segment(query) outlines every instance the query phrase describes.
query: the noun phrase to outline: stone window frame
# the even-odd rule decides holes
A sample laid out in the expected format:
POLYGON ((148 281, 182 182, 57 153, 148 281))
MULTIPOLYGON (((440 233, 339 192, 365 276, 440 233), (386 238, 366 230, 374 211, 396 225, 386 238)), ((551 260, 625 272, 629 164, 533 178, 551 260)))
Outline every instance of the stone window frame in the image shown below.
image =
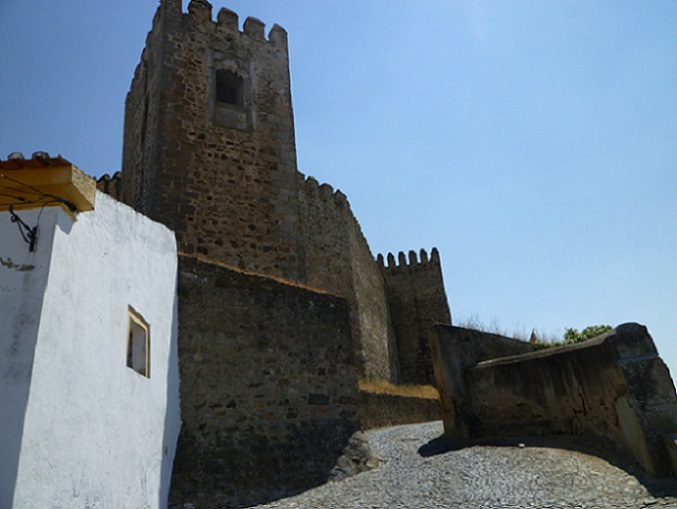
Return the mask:
POLYGON ((224 106, 237 108, 241 110, 245 110, 245 78, 239 72, 226 68, 215 69, 215 75, 214 84, 215 88, 214 95, 216 102, 219 106, 224 106))
POLYGON ((230 56, 211 48, 208 57, 209 116, 211 125, 228 129, 235 129, 243 131, 251 131, 254 127, 254 121, 251 107, 253 94, 251 78, 249 73, 247 64, 243 65, 230 56), (218 100, 217 96, 218 90, 218 80, 219 74, 229 74, 236 77, 239 81, 239 90, 238 105, 218 100))
POLYGON ((126 355, 126 366, 145 378, 150 378, 150 325, 139 312, 129 305, 128 310, 127 344, 126 355))

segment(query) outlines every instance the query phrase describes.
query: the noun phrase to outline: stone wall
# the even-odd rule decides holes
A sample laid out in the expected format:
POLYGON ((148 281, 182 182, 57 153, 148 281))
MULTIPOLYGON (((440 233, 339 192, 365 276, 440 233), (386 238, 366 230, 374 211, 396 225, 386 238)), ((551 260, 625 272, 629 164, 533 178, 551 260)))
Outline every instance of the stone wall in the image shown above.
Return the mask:
POLYGON ((384 278, 379 266, 375 262, 365 238, 355 217, 351 214, 348 222, 349 242, 351 258, 354 299, 354 304, 359 321, 359 332, 360 344, 356 354, 362 361, 361 375, 366 377, 386 380, 396 383, 400 380, 400 356, 396 339, 396 334, 392 324, 393 316, 387 300, 387 291, 384 278))
POLYGON ((475 366, 482 361, 532 352, 536 350, 535 345, 519 340, 477 330, 437 324, 434 328, 435 334, 431 343, 433 365, 440 395, 441 410, 445 428, 445 434, 451 437, 466 437, 471 435, 475 424, 465 381, 465 369, 475 366))
POLYGON ((190 502, 199 507, 211 507, 268 500, 309 488, 325 481, 352 432, 359 428, 357 379, 353 359, 348 305, 343 299, 272 279, 243 273, 220 265, 182 256, 180 260, 179 301, 179 349, 183 427, 179 440, 170 500, 174 508, 190 502))
POLYGON ((637 324, 624 324, 606 334, 583 343, 514 356, 482 361, 473 366, 464 366, 456 360, 463 346, 458 343, 458 335, 444 327, 438 327, 436 357, 444 406, 445 434, 453 438, 465 437, 512 436, 531 434, 577 434, 609 440, 634 456, 648 473, 660 476, 677 474, 673 472, 666 440, 677 431, 677 398, 671 377, 645 327, 637 324))
POLYGON ((121 173, 118 171, 111 176, 107 173, 103 175, 97 180, 96 185, 98 190, 114 198, 119 201, 122 201, 122 182, 121 173))
POLYGON ((222 8, 216 22, 212 21, 211 4, 203 1, 192 1, 186 14, 182 13, 180 0, 162 0, 127 99, 123 156, 124 199, 146 215, 162 222, 175 231, 180 252, 210 257, 249 271, 298 280, 298 198, 295 148, 286 31, 275 25, 266 40, 263 23, 253 18, 244 21, 244 32, 239 31, 237 15, 222 8), (216 92, 221 72, 237 77, 241 103, 233 104, 219 100, 216 92))
POLYGON ((344 297, 349 301, 351 308, 352 330, 356 362, 360 374, 367 377, 396 381, 397 377, 397 353, 387 304, 383 277, 365 238, 345 196, 327 184, 320 185, 313 177, 304 178, 299 174, 300 231, 301 235, 303 279, 309 284, 344 297))
POLYGON ((438 250, 433 248, 430 259, 425 251, 421 250, 419 261, 415 252, 410 250, 408 260, 403 252, 399 252, 397 264, 393 254, 388 254, 386 267, 383 257, 379 254, 379 263, 383 272, 392 322, 397 343, 396 347, 399 359, 399 382, 405 384, 435 384, 435 379, 430 349, 433 332, 432 328, 436 324, 451 324, 451 317, 444 287, 438 250))
POLYGON ((97 182, 97 188, 107 193, 111 190, 119 191, 118 195, 114 197, 123 201, 145 215, 163 223, 174 230, 177 225, 166 220, 166 216, 157 210, 158 195, 153 191, 159 187, 162 176, 158 170, 161 138, 160 126, 163 119, 164 69, 162 60, 164 35, 161 26, 164 18, 171 14, 162 2, 153 19, 152 29, 146 39, 146 44, 134 74, 125 104, 122 166, 124 178, 120 179, 118 186, 105 186, 105 180, 97 182))
POLYGON ((360 394, 360 410, 362 429, 367 430, 375 428, 385 427, 433 421, 441 419, 439 399, 374 393, 362 390, 360 394))
MULTIPOLYGON (((357 366, 363 375, 391 380, 397 380, 397 360, 394 337, 389 319, 383 278, 344 195, 297 172, 286 31, 275 25, 266 40, 262 22, 249 17, 240 33, 237 15, 223 8, 214 23, 209 3, 193 0, 184 15, 179 1, 164 0, 157 14, 127 99, 123 164, 122 198, 143 213, 168 225, 176 232, 179 250, 185 254, 206 257, 250 272, 275 276, 313 286, 344 297, 350 301, 357 366), (241 105, 225 104, 215 98, 219 73, 224 71, 241 78, 242 90, 241 105)), ((117 179, 101 178, 99 188, 117 192, 117 179)))

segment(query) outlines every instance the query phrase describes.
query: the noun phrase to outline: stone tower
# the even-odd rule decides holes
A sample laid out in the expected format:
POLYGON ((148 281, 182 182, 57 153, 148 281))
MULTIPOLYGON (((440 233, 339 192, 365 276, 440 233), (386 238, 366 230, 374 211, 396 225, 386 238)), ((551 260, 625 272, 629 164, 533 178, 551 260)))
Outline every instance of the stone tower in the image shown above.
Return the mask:
POLYGON ((162 0, 126 100, 122 199, 144 214, 165 224, 175 231, 181 253, 212 259, 248 271, 299 280, 298 243, 299 213, 298 186, 286 31, 275 24, 266 40, 263 22, 248 17, 240 33, 237 14, 225 9, 219 10, 216 23, 212 19, 212 6, 205 0, 191 0, 187 14, 182 13, 181 0, 162 0))
POLYGON ((344 194, 301 174, 297 168, 291 98, 287 33, 275 24, 266 38, 263 23, 253 18, 246 19, 240 32, 237 14, 222 8, 213 22, 211 5, 205 0, 192 0, 184 15, 180 0, 162 0, 126 100, 122 185, 112 181, 101 182, 111 189, 121 188, 119 197, 141 212, 175 230, 180 253, 231 266, 252 273, 278 277, 346 298, 350 304, 355 361, 360 373, 373 378, 397 379, 397 364, 394 339, 389 321, 383 278, 344 194))
POLYGON ((286 31, 275 24, 266 36, 263 22, 247 17, 240 32, 237 14, 222 8, 213 21, 212 5, 206 0, 191 0, 184 14, 181 0, 161 0, 126 101, 122 176, 100 180, 100 187, 175 231, 180 254, 220 264, 252 274, 271 276, 345 298, 349 303, 354 364, 361 376, 394 381, 432 381, 417 368, 406 377, 400 377, 398 344, 403 344, 408 355, 423 355, 423 362, 430 362, 423 331, 435 321, 446 323, 449 314, 445 298, 413 328, 418 315, 394 322, 390 308, 417 312, 405 290, 410 287, 420 296, 423 280, 445 295, 440 271, 435 278, 393 279, 376 262, 345 194, 300 173, 297 168, 286 31), (411 332, 416 337, 397 337, 411 332))
POLYGON ((420 261, 415 251, 409 251, 408 257, 400 251, 396 264, 395 257, 391 252, 387 257, 387 267, 382 254, 377 257, 383 274, 391 318, 397 341, 396 346, 399 358, 399 378, 402 383, 411 384, 435 384, 431 351, 431 344, 434 325, 440 323, 451 324, 451 317, 444 287, 439 252, 434 247, 429 258, 426 250, 420 250, 420 261))

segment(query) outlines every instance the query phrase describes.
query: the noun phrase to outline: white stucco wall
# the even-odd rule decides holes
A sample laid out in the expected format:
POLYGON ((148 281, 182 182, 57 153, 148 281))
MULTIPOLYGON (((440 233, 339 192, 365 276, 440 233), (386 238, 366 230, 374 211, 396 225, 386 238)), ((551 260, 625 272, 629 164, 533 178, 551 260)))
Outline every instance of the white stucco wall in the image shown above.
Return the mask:
MULTIPOLYGON (((10 212, 0 212, 0 509, 11 508, 18 464, 25 412, 27 406, 34 356, 44 292, 47 282, 52 246, 53 233, 58 211, 54 208, 44 210, 40 217, 42 227, 36 251, 30 254, 28 245, 23 240, 17 225, 12 223, 10 212)), ((35 225, 40 210, 20 211, 19 216, 28 224, 35 225)))
POLYGON ((29 395, 26 407, 13 507, 17 509, 72 508, 100 508, 135 509, 165 507, 176 441, 179 429, 176 282, 177 258, 173 232, 103 194, 97 193, 95 210, 80 215, 75 223, 61 210, 57 208, 52 253, 37 337, 29 395), (128 314, 130 304, 150 325, 150 379, 139 374, 126 366, 128 314))

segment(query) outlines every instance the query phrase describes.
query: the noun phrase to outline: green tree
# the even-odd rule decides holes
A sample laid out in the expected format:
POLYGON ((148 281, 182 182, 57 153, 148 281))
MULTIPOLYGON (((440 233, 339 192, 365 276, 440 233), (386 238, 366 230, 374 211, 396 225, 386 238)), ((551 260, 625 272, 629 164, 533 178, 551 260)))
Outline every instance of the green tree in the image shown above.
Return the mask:
POLYGON ((574 328, 566 328, 564 336, 564 344, 570 344, 579 343, 598 336, 612 329, 612 327, 608 325, 595 325, 587 327, 581 332, 574 328))

